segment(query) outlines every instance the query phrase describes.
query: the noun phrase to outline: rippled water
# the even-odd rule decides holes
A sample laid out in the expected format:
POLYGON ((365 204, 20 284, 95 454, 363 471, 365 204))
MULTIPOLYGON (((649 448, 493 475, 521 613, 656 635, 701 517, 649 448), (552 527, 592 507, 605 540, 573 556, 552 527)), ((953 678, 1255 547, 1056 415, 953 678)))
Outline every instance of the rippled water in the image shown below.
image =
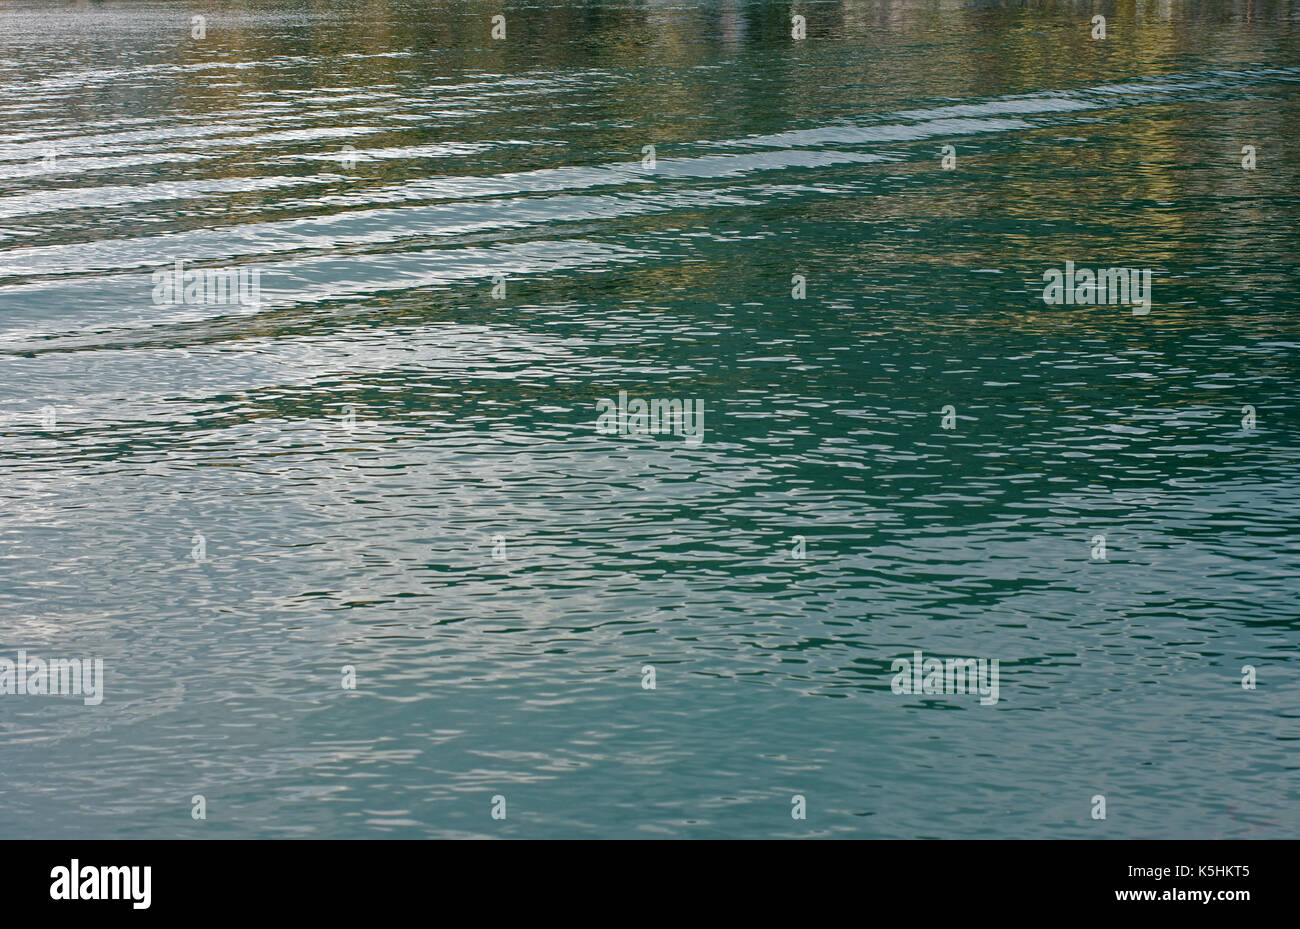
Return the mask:
POLYGON ((1296 455, 1300 10, 1292 3, 804 3, 808 38, 793 41, 788 3, 507 3, 0 3, 0 655, 103 658, 105 700, 10 694, 0 699, 0 835, 82 836, 1282 837, 1297 829, 1300 459, 1296 455), (1043 273, 1065 264, 1152 270, 1152 310, 1044 304, 1043 273), (892 662, 914 653, 1000 660, 1000 699, 892 693, 892 662), (598 402, 618 395, 703 401, 704 440, 597 432, 598 402), (154 303, 154 276, 175 263, 260 272, 256 306, 154 303), (1089 38, 1093 13, 1108 14, 1107 39, 1089 38), (491 17, 505 10, 507 38, 491 39, 491 17), (791 819, 793 794, 807 797, 807 820, 791 819))

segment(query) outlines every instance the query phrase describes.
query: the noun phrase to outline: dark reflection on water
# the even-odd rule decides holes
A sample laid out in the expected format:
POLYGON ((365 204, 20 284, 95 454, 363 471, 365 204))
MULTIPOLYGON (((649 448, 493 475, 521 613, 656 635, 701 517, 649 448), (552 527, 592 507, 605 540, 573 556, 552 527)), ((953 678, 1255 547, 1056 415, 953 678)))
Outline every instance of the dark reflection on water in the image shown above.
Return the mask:
POLYGON ((10 823, 40 822, 50 834, 146 836, 1292 836, 1296 829, 1297 460, 1296 276, 1300 35, 1293 3, 801 3, 809 37, 791 41, 789 3, 571 3, 507 9, 507 39, 490 39, 494 3, 103 3, 75 7, 0 3, 0 656, 103 657, 105 703, 11 694, 0 700, 0 798, 10 823), (1000 701, 891 693, 891 663, 915 652, 1000 659, 1000 701), (1065 264, 1152 270, 1153 308, 1044 305, 1041 275, 1065 264), (597 402, 619 394, 705 401, 705 441, 596 433, 597 402), (155 305, 153 275, 174 263, 260 272, 259 306, 155 305), (808 821, 790 820, 793 793, 808 796, 808 821), (1107 39, 1088 38, 1096 11, 1108 15, 1107 39), (190 820, 192 795, 207 797, 208 821, 190 820), (492 795, 508 797, 507 821, 489 818, 492 795), (1105 823, 1088 816, 1096 793, 1108 797, 1105 823), (1241 688, 1242 666, 1257 668, 1258 690, 1241 688))

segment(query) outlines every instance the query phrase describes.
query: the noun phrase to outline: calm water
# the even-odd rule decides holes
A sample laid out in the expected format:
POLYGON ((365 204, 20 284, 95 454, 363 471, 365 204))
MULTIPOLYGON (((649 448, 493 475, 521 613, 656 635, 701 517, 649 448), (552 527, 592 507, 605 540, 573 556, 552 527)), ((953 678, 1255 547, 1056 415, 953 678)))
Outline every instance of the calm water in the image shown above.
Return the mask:
POLYGON ((0 835, 163 837, 1286 837, 1300 825, 1298 327, 1300 3, 801 2, 808 38, 792 41, 789 4, 753 2, 255 3, 0 4, 0 656, 102 658, 104 702, 16 693, 0 697, 0 835), (1044 304, 1043 273, 1065 264, 1152 270, 1152 309, 1044 304), (891 664, 914 653, 1000 660, 1000 699, 893 693, 891 664), (635 397, 703 400, 705 437, 597 433, 598 400, 635 397), (155 304, 153 276, 180 259, 197 268, 258 270, 260 305, 155 304), (1108 14, 1106 40, 1088 36, 1095 12, 1108 14), (507 38, 491 39, 491 16, 506 12, 507 38), (792 795, 807 797, 807 820, 792 819, 792 795))

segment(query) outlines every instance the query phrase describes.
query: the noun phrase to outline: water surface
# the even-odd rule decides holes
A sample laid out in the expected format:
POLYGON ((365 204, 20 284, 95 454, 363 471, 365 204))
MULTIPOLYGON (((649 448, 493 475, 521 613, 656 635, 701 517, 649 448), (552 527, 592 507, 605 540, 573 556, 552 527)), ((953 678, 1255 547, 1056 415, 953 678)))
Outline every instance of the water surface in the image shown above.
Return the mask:
POLYGON ((1300 13, 1293 3, 806 2, 807 39, 791 39, 791 5, 765 2, 249 2, 0 3, 0 656, 102 657, 105 698, 0 696, 0 835, 8 837, 1292 837, 1297 828, 1300 461, 1296 453, 1300 13), (1000 700, 893 694, 891 662, 914 654, 999 659, 1000 700), (1152 270, 1152 308, 1044 305, 1043 271, 1065 264, 1152 270), (629 396, 703 400, 704 440, 596 432, 598 399, 629 396), (153 275, 180 259, 195 267, 259 271, 259 306, 155 304, 153 275), (1095 12, 1108 15, 1107 39, 1088 36, 1095 12), (491 16, 505 12, 507 38, 491 39, 491 16), (807 797, 807 820, 791 819, 792 795, 807 797))

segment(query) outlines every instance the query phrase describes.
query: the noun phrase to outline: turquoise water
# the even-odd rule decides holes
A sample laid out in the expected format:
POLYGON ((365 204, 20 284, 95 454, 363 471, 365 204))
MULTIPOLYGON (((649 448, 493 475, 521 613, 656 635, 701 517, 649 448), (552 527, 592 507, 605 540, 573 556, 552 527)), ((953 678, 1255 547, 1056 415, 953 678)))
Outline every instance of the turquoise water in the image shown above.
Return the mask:
POLYGON ((1284 3, 799 3, 808 37, 792 40, 790 4, 758 3, 251 3, 0 4, 0 658, 102 658, 104 698, 0 694, 0 835, 7 837, 1292 837, 1297 827, 1300 460, 1296 453, 1300 7, 1284 3), (1066 265, 1151 271, 1150 313, 1119 305, 1046 305, 1043 273, 1066 265), (923 655, 999 660, 999 696, 894 693, 893 661, 923 655), (701 401, 701 438, 598 431, 600 400, 701 401), (257 304, 154 302, 155 273, 185 267, 258 272, 257 304))

